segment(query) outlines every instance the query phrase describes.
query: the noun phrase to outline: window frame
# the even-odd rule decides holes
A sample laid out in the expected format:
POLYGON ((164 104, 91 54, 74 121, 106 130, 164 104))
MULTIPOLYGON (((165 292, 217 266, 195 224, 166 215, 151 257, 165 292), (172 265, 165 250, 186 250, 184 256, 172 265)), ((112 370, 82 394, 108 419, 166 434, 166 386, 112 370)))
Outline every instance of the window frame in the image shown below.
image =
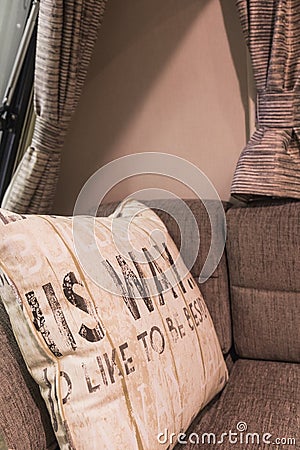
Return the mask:
POLYGON ((2 201, 6 190, 11 180, 15 168, 15 164, 20 146, 20 141, 21 137, 25 137, 23 131, 24 126, 33 102, 33 89, 35 60, 37 29, 37 21, 39 6, 39 0, 33 0, 31 6, 15 60, 0 109, 0 130, 2 133, 0 144, 0 201, 2 201))

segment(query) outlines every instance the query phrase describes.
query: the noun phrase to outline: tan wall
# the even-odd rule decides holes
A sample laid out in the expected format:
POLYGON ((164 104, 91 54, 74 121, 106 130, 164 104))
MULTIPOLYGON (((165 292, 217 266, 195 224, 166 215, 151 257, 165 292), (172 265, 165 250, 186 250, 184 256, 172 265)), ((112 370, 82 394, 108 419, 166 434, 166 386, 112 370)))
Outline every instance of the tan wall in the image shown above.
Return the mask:
MULTIPOLYGON (((104 164, 118 157, 132 153, 150 151, 165 152, 180 156, 197 165, 212 181, 222 199, 228 199, 233 172, 240 152, 246 140, 248 117, 246 50, 233 0, 109 0, 107 9, 80 105, 74 117, 63 154, 62 169, 54 211, 58 213, 70 213, 82 185, 92 173, 104 164)), ((122 198, 131 191, 154 184, 148 175, 124 182, 113 190, 110 198, 122 198)), ((155 186, 165 187, 184 197, 193 195, 183 186, 172 182, 164 177, 155 180, 155 186)))

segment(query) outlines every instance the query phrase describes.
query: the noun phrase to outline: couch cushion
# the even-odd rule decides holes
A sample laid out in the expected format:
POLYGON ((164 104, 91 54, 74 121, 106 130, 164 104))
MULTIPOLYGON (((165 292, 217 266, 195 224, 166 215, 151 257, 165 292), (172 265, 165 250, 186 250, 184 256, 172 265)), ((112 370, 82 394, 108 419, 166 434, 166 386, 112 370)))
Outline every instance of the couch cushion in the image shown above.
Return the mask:
MULTIPOLYGON (((203 204, 200 200, 194 199, 184 200, 195 219, 199 229, 200 239, 200 246, 199 251, 191 272, 201 291, 213 320, 223 353, 225 354, 229 352, 232 343, 231 334, 231 323, 227 266, 225 254, 224 253, 215 271, 205 283, 199 284, 198 279, 208 254, 211 242, 211 226, 208 214, 203 204)), ((174 218, 181 216, 182 221, 181 226, 184 237, 192 243, 197 243, 196 237, 191 232, 190 222, 185 209, 183 209, 181 201, 174 199, 163 199, 144 202, 154 210, 164 222, 171 236, 178 248, 180 248, 181 241, 180 230, 174 218)), ((116 207, 117 203, 102 204, 98 210, 99 216, 106 216, 112 213, 116 207)), ((218 206, 217 202, 211 201, 208 205, 212 211, 216 210, 218 206)), ((229 204, 223 203, 224 209, 228 210, 229 204)))
POLYGON ((1 301, 0 302, 0 338, 1 358, 0 381, 0 435, 6 443, 7 447, 1 447, 1 438, 0 441, 0 448, 10 448, 16 450, 25 450, 34 449, 43 450, 56 448, 56 440, 53 432, 50 418, 44 402, 41 396, 38 386, 31 377, 27 369, 13 334, 8 316, 1 301))
MULTIPOLYGON (((182 447, 186 450, 198 448, 208 449, 219 448, 225 450, 240 450, 253 449, 261 450, 273 448, 287 448, 294 449, 299 448, 300 438, 300 365, 291 363, 245 360, 238 360, 233 367, 229 381, 218 401, 214 402, 207 411, 196 419, 188 431, 185 437, 181 436, 181 441, 186 440, 187 444, 182 447), (229 431, 237 434, 229 436, 229 431), (194 444, 198 438, 200 443, 194 444)), ((176 449, 182 446, 177 445, 176 449)))
POLYGON ((300 362, 300 209, 300 202, 278 202, 240 208, 231 208, 227 214, 228 235, 227 250, 231 289, 233 330, 236 350, 241 357, 300 362))

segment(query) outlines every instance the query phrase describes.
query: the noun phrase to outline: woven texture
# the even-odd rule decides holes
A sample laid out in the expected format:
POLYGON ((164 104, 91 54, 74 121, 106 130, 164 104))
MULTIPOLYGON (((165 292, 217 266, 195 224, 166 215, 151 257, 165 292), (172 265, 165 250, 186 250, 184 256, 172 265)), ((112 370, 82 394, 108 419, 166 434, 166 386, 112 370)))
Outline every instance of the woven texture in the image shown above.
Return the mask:
POLYGON ((3 203, 4 207, 10 210, 21 213, 50 213, 60 168, 60 154, 71 118, 77 106, 84 82, 92 52, 97 35, 97 30, 103 14, 106 0, 61 0, 57 1, 49 0, 41 0, 38 27, 37 47, 34 89, 35 93, 34 104, 37 118, 31 147, 27 150, 7 191, 3 203))
MULTIPOLYGON (((226 259, 224 253, 216 269, 209 279, 204 283, 198 284, 199 275, 207 257, 211 241, 211 226, 208 215, 204 206, 199 200, 184 200, 195 219, 199 229, 200 239, 200 245, 197 257, 193 266, 191 272, 201 291, 213 320, 223 353, 226 354, 230 349, 232 344, 229 290, 226 259)), ((181 242, 181 233, 182 231, 185 240, 197 244, 196 236, 193 236, 188 218, 180 200, 156 200, 146 203, 155 210, 166 226, 170 235, 179 249, 181 242), (176 216, 182 218, 181 230, 175 220, 176 216), (173 217, 168 212, 172 213, 173 217)), ((102 204, 98 212, 99 215, 104 216, 110 215, 118 203, 102 204)), ((225 211, 229 206, 224 203, 225 211)))
POLYGON ((1 357, 0 382, 0 436, 2 435, 8 447, 15 450, 49 450, 56 447, 56 440, 53 432, 50 418, 38 387, 29 374, 13 334, 8 316, 1 301, 0 303, 0 335, 1 357))
POLYGON ((225 388, 219 400, 211 406, 206 413, 197 418, 187 434, 196 433, 200 436, 200 443, 195 445, 191 444, 187 436, 188 444, 181 447, 177 445, 176 449, 192 450, 200 448, 206 449, 239 450, 266 450, 272 448, 278 449, 285 448, 295 449, 299 448, 300 436, 300 366, 295 364, 261 361, 239 360, 234 366, 230 376, 229 382, 225 388), (276 439, 289 438, 295 439, 296 444, 284 445, 276 445, 276 439), (208 436, 204 437, 204 443, 201 442, 204 433, 214 433, 217 437, 214 445, 213 436, 208 444, 208 436), (246 430, 240 433, 237 427, 237 423, 246 423, 246 430), (257 433, 259 437, 259 444, 257 436, 249 437, 246 445, 246 433, 257 433), (272 436, 265 436, 270 443, 263 443, 262 437, 264 433, 268 433, 272 436), (223 438, 223 444, 216 443, 221 437, 222 433, 228 433, 223 438), (229 441, 229 430, 237 434, 232 436, 232 442, 229 441))
POLYGON ((300 126, 300 96, 299 77, 300 69, 299 64, 300 0, 237 0, 237 5, 245 37, 250 52, 257 91, 256 117, 257 116, 256 130, 241 155, 237 165, 232 184, 231 192, 233 196, 248 200, 258 196, 268 196, 300 198, 300 161, 299 148, 300 126))
POLYGON ((300 362, 300 257, 300 202, 277 203, 272 206, 255 206, 244 208, 231 208, 227 214, 228 236, 227 248, 229 273, 231 284, 231 299, 234 341, 237 352, 242 357, 296 362, 300 362))

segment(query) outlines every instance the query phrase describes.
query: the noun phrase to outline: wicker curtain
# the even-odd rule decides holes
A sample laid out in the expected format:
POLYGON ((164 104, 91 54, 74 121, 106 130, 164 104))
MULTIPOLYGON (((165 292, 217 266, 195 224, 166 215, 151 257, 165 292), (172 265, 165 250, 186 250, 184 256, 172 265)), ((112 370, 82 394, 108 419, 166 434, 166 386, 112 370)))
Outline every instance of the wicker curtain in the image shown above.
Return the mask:
POLYGON ((237 5, 244 33, 251 57, 257 90, 256 115, 256 130, 241 155, 236 168, 231 191, 233 196, 249 199, 265 196, 300 198, 300 84, 300 0, 238 0, 237 5))
POLYGON ((7 209, 20 213, 34 213, 45 214, 51 212, 60 166, 60 157, 66 133, 71 119, 79 100, 100 22, 104 12, 105 0, 41 0, 39 16, 34 89, 35 93, 34 103, 36 116, 36 123, 32 143, 25 154, 6 193, 2 206, 7 209))

